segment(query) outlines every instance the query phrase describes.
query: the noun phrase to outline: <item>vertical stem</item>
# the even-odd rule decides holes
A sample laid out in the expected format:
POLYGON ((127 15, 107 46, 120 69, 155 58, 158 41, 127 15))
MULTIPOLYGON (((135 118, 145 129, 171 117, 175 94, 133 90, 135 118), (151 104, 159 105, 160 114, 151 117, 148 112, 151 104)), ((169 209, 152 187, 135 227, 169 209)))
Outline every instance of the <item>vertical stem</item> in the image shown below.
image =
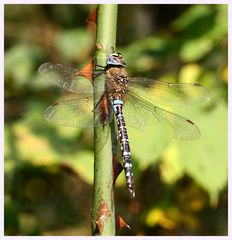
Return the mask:
MULTIPOLYGON (((114 124, 109 125, 95 127, 94 132, 95 153, 94 162, 94 182, 93 197, 92 220, 92 235, 112 236, 115 235, 115 212, 114 207, 113 184, 113 172, 112 149, 111 137, 115 138, 114 124)), ((96 44, 97 48, 96 53, 96 60, 98 65, 105 66, 106 62, 106 55, 112 53, 112 48, 115 49, 116 37, 117 9, 117 5, 110 4, 112 5, 98 5, 97 22, 97 33, 96 44)), ((94 83, 94 97, 95 105, 99 100, 99 95, 97 94, 98 84, 98 77, 94 83)))

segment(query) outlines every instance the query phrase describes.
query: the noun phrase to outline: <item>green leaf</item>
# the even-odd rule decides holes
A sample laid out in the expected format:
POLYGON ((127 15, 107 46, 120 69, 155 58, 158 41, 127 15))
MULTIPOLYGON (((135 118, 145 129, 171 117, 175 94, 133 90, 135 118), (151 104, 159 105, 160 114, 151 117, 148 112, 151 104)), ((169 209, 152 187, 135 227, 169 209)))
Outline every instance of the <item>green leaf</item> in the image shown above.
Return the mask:
POLYGON ((184 43, 180 51, 180 58, 184 61, 194 61, 198 60, 204 56, 206 54, 213 48, 213 43, 212 39, 206 38, 197 38, 199 39, 190 40, 184 43))
POLYGON ((74 60, 76 60, 79 55, 87 52, 87 53, 91 50, 93 45, 93 41, 92 37, 89 32, 83 29, 76 29, 74 30, 68 30, 59 32, 57 36, 56 41, 55 43, 58 50, 67 58, 74 60))
POLYGON ((129 139, 131 147, 132 158, 134 158, 138 160, 139 164, 139 166, 143 169, 147 167, 148 165, 153 164, 159 160, 159 158, 162 154, 169 142, 171 138, 171 135, 169 131, 162 125, 157 121, 155 119, 151 119, 149 123, 151 123, 146 127, 145 127, 143 132, 132 128, 128 125, 128 131, 129 139))
POLYGON ((172 23, 172 27, 176 30, 180 31, 185 29, 187 28, 200 18, 207 16, 210 12, 210 7, 206 5, 193 5, 186 11, 176 20, 172 23))
POLYGON ((9 50, 5 53, 5 76, 6 78, 10 76, 17 81, 17 84, 22 85, 26 85, 31 82, 34 81, 30 78, 34 72, 34 65, 36 60, 40 58, 43 54, 42 50, 39 46, 31 45, 30 47, 23 44, 19 44, 14 46, 9 50))
POLYGON ((94 170, 93 172, 94 162, 94 156, 93 151, 90 151, 84 150, 74 154, 70 155, 65 158, 70 164, 78 173, 82 179, 84 179, 87 183, 92 184, 93 182, 93 176, 94 170))
POLYGON ((228 141, 228 127, 227 116, 228 118, 227 107, 223 103, 219 103, 211 112, 203 114, 202 112, 197 118, 198 120, 198 125, 201 130, 201 139, 194 141, 181 141, 173 140, 173 145, 168 149, 169 153, 171 148, 176 148, 175 155, 171 154, 165 153, 166 161, 172 162, 174 158, 180 166, 175 169, 176 174, 180 174, 179 169, 181 169, 190 176, 204 188, 210 194, 211 204, 216 204, 219 192, 226 186, 227 182, 228 141))
POLYGON ((12 130, 15 137, 15 138, 19 140, 16 142, 17 152, 19 158, 27 161, 31 161, 35 164, 48 164, 56 162, 60 157, 57 151, 51 147, 47 138, 42 136, 35 135, 33 131, 29 128, 27 124, 18 122, 20 123, 15 124, 12 130))

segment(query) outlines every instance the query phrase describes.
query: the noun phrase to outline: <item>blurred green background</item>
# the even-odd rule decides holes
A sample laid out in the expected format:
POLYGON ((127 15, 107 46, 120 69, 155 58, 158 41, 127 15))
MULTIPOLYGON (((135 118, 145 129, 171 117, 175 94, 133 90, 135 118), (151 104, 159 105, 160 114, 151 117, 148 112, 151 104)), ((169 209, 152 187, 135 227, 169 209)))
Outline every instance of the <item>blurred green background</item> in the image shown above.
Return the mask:
MULTIPOLYGON (((128 127, 136 184, 136 200, 131 202, 125 183, 124 174, 120 175, 116 187, 116 210, 131 227, 131 231, 127 229, 120 230, 119 235, 227 235, 228 212, 227 179, 228 138, 227 121, 227 108, 228 80, 227 76, 228 40, 228 12, 227 5, 119 5, 117 37, 117 50, 124 54, 129 76, 140 76, 173 82, 198 82, 208 87, 211 93, 211 101, 189 108, 174 111, 193 120, 201 130, 201 138, 196 141, 182 141, 173 139, 168 131, 155 122, 150 125, 142 132, 128 127)), ((94 23, 87 25, 85 21, 96 6, 92 5, 5 5, 5 135, 5 235, 91 235, 90 216, 92 197, 93 165, 93 130, 61 127, 50 124, 43 119, 43 111, 62 94, 62 90, 54 86, 37 74, 38 67, 44 62, 51 61, 81 67, 89 61, 94 49, 94 23)))

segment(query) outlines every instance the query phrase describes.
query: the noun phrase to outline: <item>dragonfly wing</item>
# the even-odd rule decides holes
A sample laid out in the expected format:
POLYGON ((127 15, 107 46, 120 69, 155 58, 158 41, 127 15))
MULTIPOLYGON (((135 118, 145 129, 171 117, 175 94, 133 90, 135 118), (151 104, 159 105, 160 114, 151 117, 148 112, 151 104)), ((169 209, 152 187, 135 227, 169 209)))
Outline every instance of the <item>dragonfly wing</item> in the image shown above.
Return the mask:
MULTIPOLYGON (((71 92, 84 93, 92 92, 93 90, 92 84, 90 78, 92 74, 92 70, 78 70, 61 64, 53 63, 43 63, 39 68, 39 73, 51 82, 56 85, 66 90, 71 92)), ((104 84, 102 84, 102 89, 98 89, 98 91, 103 91, 104 84)))
POLYGON ((143 103, 139 100, 138 102, 138 98, 128 93, 126 97, 126 100, 123 106, 123 111, 126 123, 127 124, 139 130, 143 130, 146 125, 147 125, 151 116, 152 116, 151 111, 147 111, 149 110, 146 108, 144 108, 143 103))
POLYGON ((127 95, 127 100, 124 107, 124 112, 126 122, 128 122, 138 128, 138 126, 145 126, 148 122, 151 116, 156 118, 160 123, 165 124, 172 128, 173 132, 173 137, 179 139, 189 140, 198 139, 200 136, 200 132, 198 128, 192 121, 185 118, 181 116, 171 112, 158 107, 154 105, 142 98, 133 94, 129 93, 127 95))
POLYGON ((178 139, 187 140, 191 140, 198 139, 200 136, 200 131, 198 127, 190 120, 181 116, 171 112, 158 107, 155 107, 154 111, 153 109, 153 114, 161 123, 165 123, 172 127, 173 131, 173 137, 178 139))
POLYGON ((161 105, 166 106, 179 107, 191 105, 203 102, 209 99, 209 93, 208 89, 201 85, 197 83, 170 83, 147 78, 140 77, 128 78, 128 87, 129 91, 133 92, 151 102, 154 102, 161 105))
POLYGON ((46 109, 44 115, 45 119, 49 122, 64 126, 85 128, 92 127, 99 125, 106 124, 111 121, 112 121, 113 117, 113 113, 110 106, 107 108, 107 113, 105 113, 106 110, 102 110, 100 105, 101 101, 98 102, 95 108, 95 115, 93 113, 93 96, 91 95, 83 94, 75 98, 71 98, 69 97, 63 100, 59 101, 46 109), (104 117, 104 123, 102 122, 104 117), (95 116, 95 120, 94 117, 95 116))

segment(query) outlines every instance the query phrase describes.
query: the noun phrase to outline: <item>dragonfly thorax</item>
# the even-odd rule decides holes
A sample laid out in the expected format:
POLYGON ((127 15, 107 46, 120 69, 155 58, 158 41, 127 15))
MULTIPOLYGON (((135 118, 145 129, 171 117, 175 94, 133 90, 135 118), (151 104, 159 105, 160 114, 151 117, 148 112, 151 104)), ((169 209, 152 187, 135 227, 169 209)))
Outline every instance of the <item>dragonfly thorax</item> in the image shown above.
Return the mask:
POLYGON ((107 70, 108 84, 108 89, 110 94, 114 99, 117 98, 123 98, 123 96, 127 91, 128 79, 127 74, 124 67, 112 67, 107 70))

